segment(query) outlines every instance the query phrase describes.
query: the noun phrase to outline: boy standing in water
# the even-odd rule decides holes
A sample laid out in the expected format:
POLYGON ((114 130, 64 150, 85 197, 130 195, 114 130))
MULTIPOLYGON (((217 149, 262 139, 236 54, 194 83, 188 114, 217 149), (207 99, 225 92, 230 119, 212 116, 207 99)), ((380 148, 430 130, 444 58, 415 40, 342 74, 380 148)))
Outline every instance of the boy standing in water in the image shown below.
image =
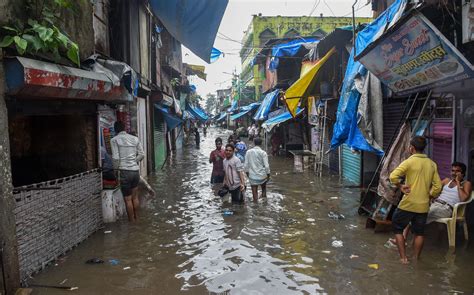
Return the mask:
POLYGON ((209 163, 213 163, 213 168, 211 176, 211 184, 219 184, 224 182, 224 172, 223 161, 225 158, 225 153, 223 149, 222 148, 222 139, 218 137, 215 141, 216 149, 210 153, 209 163))

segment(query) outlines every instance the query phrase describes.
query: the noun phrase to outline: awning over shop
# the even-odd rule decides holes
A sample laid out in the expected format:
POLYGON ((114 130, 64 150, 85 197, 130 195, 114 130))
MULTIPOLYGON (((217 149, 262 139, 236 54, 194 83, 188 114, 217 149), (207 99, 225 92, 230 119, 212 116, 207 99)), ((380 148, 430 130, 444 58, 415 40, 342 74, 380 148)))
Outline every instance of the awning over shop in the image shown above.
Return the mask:
POLYGON ((325 63, 335 52, 335 48, 332 48, 327 54, 306 73, 293 84, 289 87, 285 93, 285 101, 289 111, 291 115, 296 116, 296 111, 301 99, 306 96, 311 85, 314 85, 316 77, 319 71, 325 63))
POLYGON ((116 83, 104 73, 99 73, 60 65, 22 57, 18 57, 5 60, 7 91, 9 95, 20 97, 36 98, 45 97, 50 98, 73 99, 97 100, 104 101, 133 101, 133 97, 126 88, 116 83))
POLYGON ((169 108, 167 108, 158 104, 154 104, 155 108, 160 111, 161 111, 165 119, 165 121, 169 130, 171 130, 183 123, 183 120, 176 116, 171 113, 169 108))
POLYGON ((204 80, 205 82, 207 78, 207 74, 205 72, 205 66, 200 65, 188 64, 183 64, 183 65, 185 69, 186 75, 195 75, 204 80))
POLYGON ((279 57, 288 56, 292 57, 296 55, 302 46, 309 44, 318 42, 318 40, 314 38, 302 38, 284 43, 276 45, 272 48, 272 58, 269 65, 269 70, 277 70, 279 63, 279 57))
MULTIPOLYGON (((269 119, 262 124, 262 128, 264 128, 266 132, 270 132, 274 127, 289 120, 293 118, 289 111, 285 112, 270 119, 269 119)), ((300 115, 303 111, 305 109, 302 109, 298 108, 296 112, 296 116, 300 115)))
POLYGON ((216 121, 219 122, 225 119, 227 115, 227 114, 226 112, 222 112, 219 117, 216 121))
POLYGON ((209 63, 211 57, 211 53, 217 32, 228 2, 228 0, 165 0, 151 0, 150 4, 154 13, 162 22, 168 31, 179 41, 199 57, 209 63))
POLYGON ((280 90, 276 89, 265 96, 259 108, 255 114, 253 118, 257 121, 261 121, 266 120, 271 109, 273 105, 278 97, 280 90))
POLYGON ((186 110, 187 110, 197 119, 203 121, 207 121, 209 118, 205 111, 203 110, 198 106, 193 106, 189 104, 187 104, 186 110))
POLYGON ((253 103, 251 104, 240 108, 240 112, 231 116, 230 119, 232 120, 236 120, 244 116, 253 110, 254 110, 258 107, 259 107, 261 103, 253 103))

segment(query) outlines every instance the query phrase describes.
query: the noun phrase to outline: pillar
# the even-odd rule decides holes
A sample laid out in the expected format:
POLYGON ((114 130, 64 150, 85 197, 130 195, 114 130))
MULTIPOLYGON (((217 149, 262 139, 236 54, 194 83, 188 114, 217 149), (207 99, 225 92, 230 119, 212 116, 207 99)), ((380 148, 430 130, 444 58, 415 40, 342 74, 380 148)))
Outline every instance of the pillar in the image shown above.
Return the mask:
POLYGON ((5 76, 2 51, 0 49, 0 248, 2 249, 4 274, 5 281, 4 282, 7 294, 14 294, 15 290, 20 287, 20 278, 17 241, 16 236, 16 227, 14 211, 15 204, 14 204, 10 157, 10 150, 8 126, 8 117, 5 99, 5 76))

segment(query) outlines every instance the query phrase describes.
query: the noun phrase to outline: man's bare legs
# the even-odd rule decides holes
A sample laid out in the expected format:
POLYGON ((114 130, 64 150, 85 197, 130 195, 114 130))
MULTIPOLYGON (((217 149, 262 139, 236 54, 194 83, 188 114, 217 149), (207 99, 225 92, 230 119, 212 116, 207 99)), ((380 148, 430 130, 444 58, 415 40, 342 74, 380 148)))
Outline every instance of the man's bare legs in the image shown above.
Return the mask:
POLYGON ((405 239, 403 235, 404 234, 396 234, 395 236, 396 242, 398 249, 400 257, 400 260, 402 264, 408 264, 408 259, 406 255, 405 239))
POLYGON ((124 197, 126 208, 126 209, 129 221, 132 222, 136 221, 135 216, 134 207, 132 199, 132 195, 128 196, 126 196, 124 197))
POLYGON ((138 219, 139 202, 138 193, 138 188, 134 188, 132 191, 132 197, 133 209, 135 221, 138 219))
POLYGON ((262 193, 261 197, 264 198, 268 197, 266 195, 266 182, 261 185, 262 193))
POLYGON ((422 249, 424 244, 424 236, 420 235, 415 235, 414 240, 414 257, 418 260, 421 254, 422 249))
POLYGON ((253 199, 254 202, 257 202, 258 200, 258 185, 252 185, 251 187, 253 199))

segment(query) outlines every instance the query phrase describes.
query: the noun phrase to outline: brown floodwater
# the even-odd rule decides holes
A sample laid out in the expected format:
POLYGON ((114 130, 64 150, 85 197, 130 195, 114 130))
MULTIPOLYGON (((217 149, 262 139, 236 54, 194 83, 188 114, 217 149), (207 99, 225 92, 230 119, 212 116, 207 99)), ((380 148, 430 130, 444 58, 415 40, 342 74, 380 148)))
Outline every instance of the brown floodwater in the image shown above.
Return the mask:
MULTIPOLYGON (((210 129, 199 150, 190 145, 171 158, 163 170, 150 177, 150 184, 157 190, 157 198, 143 210, 139 222, 130 225, 126 220, 113 224, 109 224, 30 280, 34 284, 79 287, 73 294, 286 294, 474 294, 474 248, 459 242, 455 255, 449 253, 445 233, 438 238, 428 237, 421 261, 406 266, 399 263, 397 252, 384 246, 390 233, 377 233, 365 228, 366 218, 357 214, 360 192, 335 176, 316 177, 310 170, 299 174, 293 173, 292 159, 270 157, 272 179, 268 187, 268 198, 256 203, 251 202, 251 194, 247 193, 247 203, 242 206, 234 206, 214 195, 209 180, 212 166, 208 162, 208 156, 213 147, 214 138, 218 135, 228 138, 222 130, 210 129), (105 260, 104 264, 88 265, 84 261, 95 257, 105 260), (332 219, 327 216, 330 210, 344 215, 345 219, 332 219), (378 264, 378 269, 369 268, 368 264, 378 264), (235 212, 229 216, 223 213, 229 210, 235 212), (109 260, 116 260, 118 264, 112 264, 109 260)), ((62 294, 71 292, 57 289, 34 288, 34 294, 62 294)), ((435 235, 436 231, 429 231, 429 235, 435 235)))

